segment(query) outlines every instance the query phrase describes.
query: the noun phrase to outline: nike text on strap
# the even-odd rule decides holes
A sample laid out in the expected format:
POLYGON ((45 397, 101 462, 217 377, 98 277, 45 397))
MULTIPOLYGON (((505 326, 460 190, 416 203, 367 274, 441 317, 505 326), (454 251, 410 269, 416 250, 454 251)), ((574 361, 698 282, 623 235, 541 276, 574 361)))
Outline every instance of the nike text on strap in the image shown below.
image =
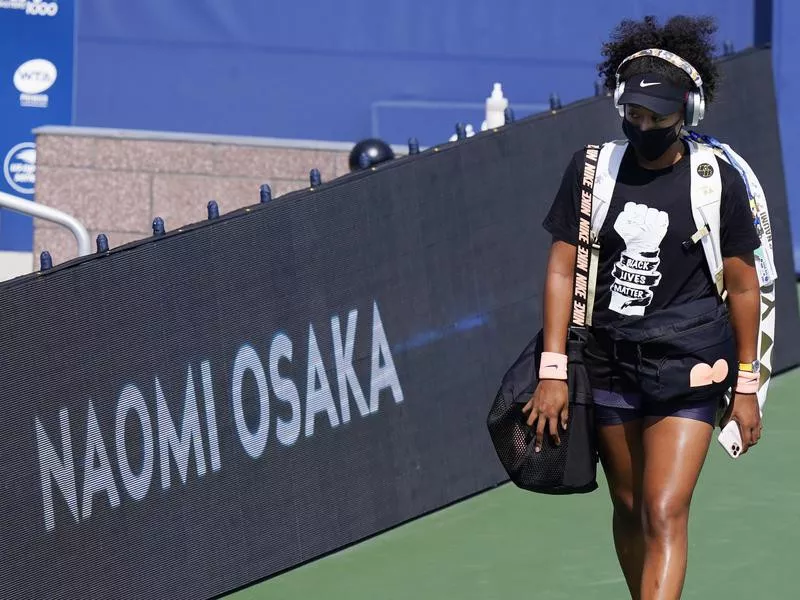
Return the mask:
POLYGON ((591 276, 590 263, 594 263, 592 247, 595 242, 591 225, 595 179, 599 150, 599 146, 590 145, 585 148, 585 159, 581 187, 580 209, 578 235, 574 277, 571 324, 578 327, 583 327, 591 323, 591 305, 589 298, 594 295, 595 282, 590 280, 591 276))

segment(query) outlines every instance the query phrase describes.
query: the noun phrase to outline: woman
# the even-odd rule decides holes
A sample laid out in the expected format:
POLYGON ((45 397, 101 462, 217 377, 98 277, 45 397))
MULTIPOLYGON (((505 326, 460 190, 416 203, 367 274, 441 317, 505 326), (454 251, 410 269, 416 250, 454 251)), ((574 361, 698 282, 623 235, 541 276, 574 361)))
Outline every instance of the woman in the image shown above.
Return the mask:
MULTIPOLYGON (((679 599, 685 578, 687 555, 687 528, 690 502, 709 446, 724 391, 730 385, 735 392, 720 425, 732 419, 738 423, 745 452, 759 441, 762 425, 752 375, 758 373, 759 287, 752 253, 759 245, 743 179, 730 164, 718 160, 721 183, 720 234, 726 302, 722 303, 699 242, 686 243, 697 231, 691 208, 689 144, 680 136, 690 110, 686 102, 703 94, 705 103, 713 100, 717 74, 712 58, 715 26, 710 18, 675 17, 661 27, 650 17, 640 22, 624 21, 604 46, 601 70, 609 89, 626 84, 616 102, 623 112, 622 129, 628 142, 599 237, 600 249, 591 335, 585 359, 592 382, 600 456, 613 503, 613 535, 617 556, 633 599, 679 599), (674 344, 695 343, 704 336, 717 337, 722 358, 705 367, 710 386, 696 382, 696 371, 682 373, 680 359, 667 369, 665 357, 654 380, 644 367, 654 339, 666 330, 684 332, 674 344), (688 392, 656 391, 673 373, 686 378, 688 392), (654 48, 668 51, 681 60, 668 61, 653 55, 624 60, 641 51, 654 48), (694 68, 702 78, 702 91, 686 71, 694 68), (730 353, 717 332, 730 330, 730 353)), ((553 235, 546 276, 544 306, 544 351, 553 364, 565 364, 565 342, 570 316, 584 157, 583 149, 570 162, 543 227, 553 235)), ((537 450, 548 432, 558 444, 559 428, 566 429, 568 418, 567 385, 561 367, 549 378, 543 373, 533 398, 525 405, 529 425, 537 429, 537 450)))

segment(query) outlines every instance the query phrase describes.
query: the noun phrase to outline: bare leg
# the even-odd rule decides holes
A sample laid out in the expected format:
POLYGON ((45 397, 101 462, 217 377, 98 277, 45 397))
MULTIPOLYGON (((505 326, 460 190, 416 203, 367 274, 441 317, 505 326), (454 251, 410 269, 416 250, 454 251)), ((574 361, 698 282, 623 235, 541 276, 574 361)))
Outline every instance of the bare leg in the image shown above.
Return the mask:
POLYGON ((676 600, 680 598, 686 574, 688 543, 688 522, 690 502, 709 447, 713 427, 704 422, 676 417, 650 417, 646 419, 643 436, 644 458, 643 499, 642 509, 645 549, 645 556, 641 587, 641 600, 676 600))
POLYGON ((633 600, 639 600, 643 565, 644 547, 641 512, 643 457, 642 436, 643 419, 638 419, 621 424, 599 426, 598 431, 601 461, 609 486, 613 507, 613 535, 617 556, 633 600))

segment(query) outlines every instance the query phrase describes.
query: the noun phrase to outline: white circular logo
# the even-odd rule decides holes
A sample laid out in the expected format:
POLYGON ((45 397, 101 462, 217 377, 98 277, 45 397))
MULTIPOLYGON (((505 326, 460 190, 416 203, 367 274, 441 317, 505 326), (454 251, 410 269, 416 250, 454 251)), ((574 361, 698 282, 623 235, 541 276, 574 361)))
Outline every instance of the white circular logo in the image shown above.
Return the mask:
POLYGON ((6 155, 3 165, 3 171, 7 182, 15 191, 25 194, 34 194, 35 178, 36 148, 34 142, 24 142, 14 146, 6 155))
POLYGON ((57 70, 54 64, 48 60, 44 59, 33 59, 25 62, 18 67, 15 72, 13 78, 14 85, 20 93, 27 94, 39 94, 44 92, 50 88, 55 83, 57 76, 57 70))

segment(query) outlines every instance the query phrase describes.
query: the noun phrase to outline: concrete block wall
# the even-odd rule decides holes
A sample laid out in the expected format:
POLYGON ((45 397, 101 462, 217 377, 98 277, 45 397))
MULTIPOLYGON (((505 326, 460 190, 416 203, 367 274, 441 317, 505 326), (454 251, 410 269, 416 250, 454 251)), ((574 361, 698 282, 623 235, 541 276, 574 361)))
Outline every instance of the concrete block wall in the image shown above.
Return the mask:
MULTIPOLYGON (((211 199, 218 201, 221 214, 259 202, 259 186, 269 182, 274 198, 309 185, 309 170, 318 168, 325 182, 348 172, 348 157, 352 144, 291 140, 59 127, 43 127, 36 131, 37 157, 36 201, 65 212, 76 218, 89 230, 92 241, 101 232, 107 234, 110 248, 151 235, 153 218, 161 216, 168 231, 206 218, 206 204, 211 199)), ((34 271, 37 267, 40 251, 48 249, 55 265, 77 256, 77 245, 71 233, 62 227, 37 219, 34 224, 34 271)))

